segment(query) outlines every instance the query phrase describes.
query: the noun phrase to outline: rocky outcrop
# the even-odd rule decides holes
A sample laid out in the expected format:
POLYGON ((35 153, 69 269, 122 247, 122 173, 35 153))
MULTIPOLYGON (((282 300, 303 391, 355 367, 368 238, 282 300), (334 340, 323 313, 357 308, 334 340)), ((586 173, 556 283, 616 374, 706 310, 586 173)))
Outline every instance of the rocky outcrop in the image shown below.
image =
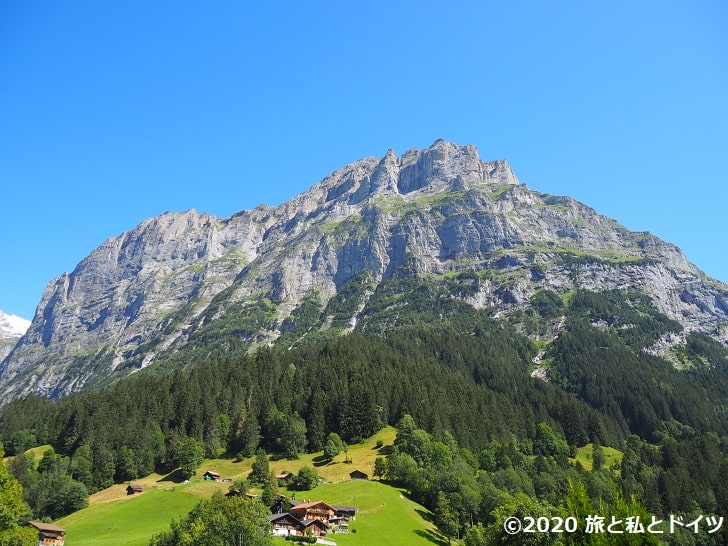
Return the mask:
POLYGON ((276 339, 286 318, 305 300, 314 298, 323 305, 349 280, 366 271, 374 285, 399 271, 433 278, 463 270, 492 272, 467 299, 475 306, 495 306, 505 313, 524 305, 535 291, 546 287, 561 293, 578 287, 636 289, 650 293, 660 310, 686 327, 726 338, 726 330, 719 330, 728 317, 728 287, 703 275, 676 247, 649 234, 632 232, 571 198, 541 194, 519 183, 506 161, 482 162, 476 149, 439 140, 425 150, 410 150, 398 157, 391 149, 383 158, 367 158, 335 171, 310 189, 278 207, 263 206, 223 219, 195 212, 169 213, 147 220, 127 233, 109 239, 74 269, 48 284, 28 333, 0 366, 0 396, 3 400, 33 391, 58 397, 89 384, 98 384, 149 365, 161 352, 183 344, 216 321, 235 315, 245 342, 253 344, 276 339))

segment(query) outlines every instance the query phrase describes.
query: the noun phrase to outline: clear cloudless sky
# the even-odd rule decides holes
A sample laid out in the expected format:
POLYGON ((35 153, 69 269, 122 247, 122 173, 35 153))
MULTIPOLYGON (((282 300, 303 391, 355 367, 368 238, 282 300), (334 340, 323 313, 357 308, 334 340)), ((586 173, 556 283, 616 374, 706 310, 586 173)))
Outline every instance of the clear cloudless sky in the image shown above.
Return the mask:
POLYGON ((223 217, 265 203, 275 206, 304 191, 331 171, 363 157, 426 147, 439 138, 477 146, 484 160, 507 158, 521 181, 539 192, 572 196, 630 228, 649 231, 679 246, 707 274, 728 282, 727 216, 728 204, 728 3, 722 1, 462 1, 272 2, 39 0, 34 2, 0 2, 0 310, 31 319, 47 282, 73 268, 98 245, 156 214, 193 208, 223 217))

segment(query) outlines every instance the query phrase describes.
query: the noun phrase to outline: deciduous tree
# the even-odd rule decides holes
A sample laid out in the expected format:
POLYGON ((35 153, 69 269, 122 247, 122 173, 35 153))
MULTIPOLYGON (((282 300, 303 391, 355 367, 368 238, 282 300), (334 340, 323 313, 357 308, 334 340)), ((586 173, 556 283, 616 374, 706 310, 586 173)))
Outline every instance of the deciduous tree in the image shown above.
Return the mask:
POLYGON ((16 546, 34 546, 36 535, 32 529, 20 527, 19 522, 20 518, 28 513, 28 508, 23 499, 23 490, 20 484, 8 471, 2 460, 4 453, 2 446, 0 446, 0 544, 16 546))
POLYGON ((268 509, 262 503, 242 497, 226 497, 217 492, 211 499, 203 500, 185 517, 172 523, 169 531, 154 536, 150 546, 177 546, 181 545, 208 546, 267 546, 272 544, 267 517, 268 509))

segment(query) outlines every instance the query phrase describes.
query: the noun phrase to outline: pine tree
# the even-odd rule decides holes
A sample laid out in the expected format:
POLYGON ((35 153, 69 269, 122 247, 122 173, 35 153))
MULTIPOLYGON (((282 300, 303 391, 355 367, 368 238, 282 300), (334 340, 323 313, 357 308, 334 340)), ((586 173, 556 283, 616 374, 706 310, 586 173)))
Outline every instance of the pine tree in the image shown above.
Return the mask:
POLYGON ((254 461, 252 464, 252 470, 249 478, 251 482, 255 483, 264 484, 267 480, 270 473, 269 464, 266 452, 260 447, 256 452, 256 456, 254 461))

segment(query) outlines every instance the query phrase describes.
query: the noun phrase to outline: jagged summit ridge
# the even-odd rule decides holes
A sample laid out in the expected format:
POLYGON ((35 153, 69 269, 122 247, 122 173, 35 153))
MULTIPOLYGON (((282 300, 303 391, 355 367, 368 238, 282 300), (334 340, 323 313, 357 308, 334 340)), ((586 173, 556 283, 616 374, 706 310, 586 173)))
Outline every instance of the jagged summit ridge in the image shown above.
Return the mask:
POLYGON ((486 163, 480 159, 477 149, 471 145, 458 145, 443 140, 439 140, 425 150, 411 149, 407 151, 399 158, 393 150, 389 149, 383 158, 368 158, 353 163, 332 173, 305 194, 320 190, 325 193, 324 202, 339 200, 343 197, 347 204, 353 205, 378 194, 405 195, 418 190, 438 192, 453 188, 462 189, 485 183, 514 184, 520 183, 505 159, 486 163))
POLYGON ((247 326, 242 341, 254 345, 277 339, 298 307, 310 301, 321 308, 352 279, 365 273, 373 289, 394 274, 416 275, 434 279, 464 271, 491 271, 466 300, 474 306, 494 306, 503 314, 526 304, 533 292, 545 288, 561 293, 578 288, 632 288, 650 293, 662 311, 688 328, 725 336, 719 325, 728 319, 728 291, 723 284, 707 279, 677 248, 648 234, 632 232, 571 198, 545 195, 520 184, 506 160, 482 162, 475 147, 439 140, 424 150, 411 149, 399 156, 391 149, 381 158, 365 158, 337 170, 301 194, 276 207, 262 205, 224 219, 191 211, 159 215, 102 244, 73 270, 48 284, 28 333, 0 366, 0 396, 5 399, 33 391, 57 397, 106 378, 128 374, 153 362, 160 354, 185 344, 227 317, 247 326))

